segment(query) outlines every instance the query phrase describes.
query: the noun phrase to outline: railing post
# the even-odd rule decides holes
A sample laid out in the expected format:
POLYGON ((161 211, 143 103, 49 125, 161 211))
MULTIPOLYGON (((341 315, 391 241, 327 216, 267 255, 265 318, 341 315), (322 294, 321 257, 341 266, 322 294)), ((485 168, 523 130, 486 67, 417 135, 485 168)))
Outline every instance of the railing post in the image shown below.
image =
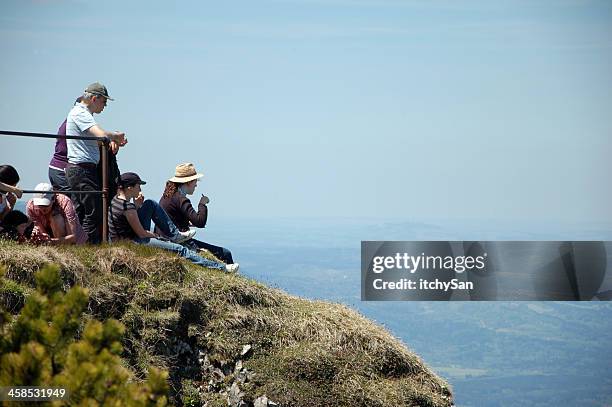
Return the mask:
POLYGON ((102 242, 105 243, 108 241, 108 190, 108 153, 109 141, 107 137, 104 141, 101 154, 102 172, 102 242))

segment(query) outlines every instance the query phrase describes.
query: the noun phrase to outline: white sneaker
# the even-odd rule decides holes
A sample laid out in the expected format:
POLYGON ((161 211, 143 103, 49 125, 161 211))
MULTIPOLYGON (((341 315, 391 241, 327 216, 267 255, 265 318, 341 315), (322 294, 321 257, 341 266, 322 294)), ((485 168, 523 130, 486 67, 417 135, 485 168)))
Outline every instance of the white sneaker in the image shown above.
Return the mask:
POLYGON ((229 273, 237 273, 239 269, 239 265, 238 263, 234 263, 232 264, 227 264, 225 267, 225 271, 229 273))
POLYGON ((181 243, 191 239, 196 234, 196 230, 194 229, 190 229, 190 230, 183 232, 178 231, 180 232, 179 233, 172 241, 176 243, 181 243))

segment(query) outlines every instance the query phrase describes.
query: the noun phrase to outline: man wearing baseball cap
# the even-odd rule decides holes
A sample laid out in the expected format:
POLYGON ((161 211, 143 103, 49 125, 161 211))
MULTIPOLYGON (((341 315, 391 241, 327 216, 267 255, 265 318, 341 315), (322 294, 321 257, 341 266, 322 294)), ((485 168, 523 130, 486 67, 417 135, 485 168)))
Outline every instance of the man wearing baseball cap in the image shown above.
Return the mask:
MULTIPOLYGON (((66 125, 66 135, 71 136, 108 137, 120 146, 124 146, 127 142, 124 132, 113 132, 104 130, 94 119, 93 114, 100 114, 104 109, 108 100, 113 100, 109 95, 107 88, 99 82, 91 83, 85 90, 81 102, 75 104, 68 114, 66 125)), ((100 159, 99 144, 96 140, 85 140, 67 139, 67 152, 68 162, 65 173, 70 189, 77 191, 92 191, 101 190, 101 184, 97 169, 97 165, 100 159)), ((79 193, 73 195, 74 205, 80 221, 91 243, 97 243, 101 242, 102 206, 100 194, 79 193)))

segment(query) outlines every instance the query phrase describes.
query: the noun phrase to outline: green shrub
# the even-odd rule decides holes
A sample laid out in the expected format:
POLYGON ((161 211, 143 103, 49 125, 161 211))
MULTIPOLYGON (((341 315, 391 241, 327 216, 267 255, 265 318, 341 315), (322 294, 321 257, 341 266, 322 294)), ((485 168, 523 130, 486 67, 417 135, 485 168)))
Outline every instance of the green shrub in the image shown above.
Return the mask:
MULTIPOLYGON (((75 339, 79 331, 81 318, 88 301, 88 290, 75 286, 64 294, 58 266, 46 265, 36 275, 37 289, 27 299, 20 313, 13 319, 5 310, 0 310, 0 386, 27 386, 58 387, 67 389, 70 395, 69 405, 106 406, 167 406, 167 372, 154 368, 150 369, 148 379, 143 383, 133 382, 133 374, 122 365, 120 355, 122 351, 121 341, 125 328, 119 321, 109 319, 102 323, 93 319, 85 325, 80 340, 75 339)), ((55 401, 57 406, 68 402, 55 401)), ((0 276, 4 274, 4 270, 0 270, 0 276)))

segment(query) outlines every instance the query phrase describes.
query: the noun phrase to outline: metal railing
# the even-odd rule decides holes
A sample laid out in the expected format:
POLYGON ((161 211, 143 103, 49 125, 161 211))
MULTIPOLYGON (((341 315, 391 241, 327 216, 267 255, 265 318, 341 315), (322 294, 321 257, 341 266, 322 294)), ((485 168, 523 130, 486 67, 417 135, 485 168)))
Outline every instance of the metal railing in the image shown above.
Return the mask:
POLYGON ((59 191, 55 190, 51 191, 21 190, 24 193, 47 193, 51 192, 55 193, 74 194, 102 194, 102 241, 106 242, 108 238, 108 225, 107 221, 108 213, 107 209, 108 203, 108 149, 110 141, 109 137, 81 136, 59 135, 55 134, 37 133, 26 132, 8 131, 0 130, 0 135, 19 137, 63 139, 69 139, 92 140, 102 142, 104 146, 101 150, 102 182, 102 190, 96 191, 77 191, 79 190, 59 191))

